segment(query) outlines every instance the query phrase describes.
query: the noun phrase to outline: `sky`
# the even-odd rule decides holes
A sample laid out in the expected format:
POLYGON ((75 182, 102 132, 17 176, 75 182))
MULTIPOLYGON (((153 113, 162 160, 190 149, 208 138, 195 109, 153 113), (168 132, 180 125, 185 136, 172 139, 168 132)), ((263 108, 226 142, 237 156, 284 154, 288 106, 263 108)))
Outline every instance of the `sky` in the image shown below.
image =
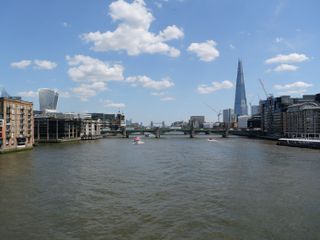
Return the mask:
POLYGON ((300 97, 304 94, 320 93, 320 50, 319 12, 320 2, 316 0, 242 0, 144 0, 54 0, 5 0, 0 2, 0 85, 4 87, 10 95, 20 95, 25 100, 34 102, 34 109, 39 109, 37 91, 41 88, 52 88, 59 92, 58 110, 64 112, 94 112, 115 113, 120 111, 135 122, 171 122, 185 120, 194 115, 204 115, 208 122, 217 121, 217 113, 224 108, 234 108, 235 85, 238 59, 242 59, 248 106, 258 104, 259 99, 265 99, 266 95, 259 81, 261 79, 268 94, 300 97))

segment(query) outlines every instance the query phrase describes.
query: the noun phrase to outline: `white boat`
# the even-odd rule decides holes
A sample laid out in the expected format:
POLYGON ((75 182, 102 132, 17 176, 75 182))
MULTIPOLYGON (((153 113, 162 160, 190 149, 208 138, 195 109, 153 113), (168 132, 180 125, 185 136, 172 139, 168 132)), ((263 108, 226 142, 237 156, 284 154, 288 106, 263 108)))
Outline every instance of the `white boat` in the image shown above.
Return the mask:
POLYGON ((216 139, 210 138, 206 140, 209 142, 218 142, 216 139))
POLYGON ((133 144, 144 144, 144 143, 139 136, 135 137, 133 139, 133 144))

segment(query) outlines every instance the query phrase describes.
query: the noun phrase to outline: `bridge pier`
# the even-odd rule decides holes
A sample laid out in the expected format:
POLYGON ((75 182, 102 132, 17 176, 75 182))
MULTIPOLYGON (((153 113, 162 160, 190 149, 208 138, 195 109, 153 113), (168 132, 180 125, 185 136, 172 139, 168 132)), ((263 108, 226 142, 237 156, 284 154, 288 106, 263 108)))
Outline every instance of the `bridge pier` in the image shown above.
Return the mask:
POLYGON ((223 131, 222 137, 227 138, 229 135, 229 129, 226 129, 224 133, 223 131))
POLYGON ((190 131, 190 138, 194 138, 195 136, 195 130, 193 129, 191 130, 190 131))
POLYGON ((158 126, 155 130, 155 138, 160 138, 160 129, 158 126))
POLYGON ((128 137, 125 126, 123 129, 122 127, 122 133, 123 137, 127 137, 128 139, 129 135, 128 137))
POLYGON ((191 121, 190 124, 190 138, 194 138, 195 136, 194 121, 191 121))

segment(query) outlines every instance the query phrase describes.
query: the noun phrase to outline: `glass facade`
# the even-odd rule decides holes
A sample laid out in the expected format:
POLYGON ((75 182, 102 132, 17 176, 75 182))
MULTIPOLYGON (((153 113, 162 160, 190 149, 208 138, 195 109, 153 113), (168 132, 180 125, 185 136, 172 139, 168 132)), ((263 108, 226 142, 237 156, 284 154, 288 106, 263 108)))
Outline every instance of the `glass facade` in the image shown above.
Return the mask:
POLYGON ((39 99, 40 111, 51 110, 56 110, 58 99, 58 92, 55 91, 50 89, 40 89, 39 92, 39 99))

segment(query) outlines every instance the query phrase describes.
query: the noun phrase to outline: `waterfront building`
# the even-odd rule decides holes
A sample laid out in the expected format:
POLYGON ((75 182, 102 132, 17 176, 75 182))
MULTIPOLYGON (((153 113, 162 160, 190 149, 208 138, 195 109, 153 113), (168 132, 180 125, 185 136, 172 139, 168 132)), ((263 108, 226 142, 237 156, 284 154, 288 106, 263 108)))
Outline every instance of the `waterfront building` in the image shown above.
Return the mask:
MULTIPOLYGON (((310 117, 313 113, 317 119, 317 112, 316 108, 312 107, 313 104, 320 104, 320 94, 315 95, 305 95, 301 98, 292 98, 289 96, 272 97, 272 95, 265 100, 260 100, 261 118, 261 128, 265 135, 276 138, 282 137, 288 135, 292 136, 295 131, 294 128, 299 126, 299 124, 293 125, 294 121, 293 118, 299 116, 299 122, 302 118, 302 115, 308 113, 310 117), (303 104, 305 103, 309 103, 312 105, 295 105, 298 104, 303 104)), ((310 132, 299 129, 297 133, 301 135, 310 132)), ((308 117, 304 117, 305 119, 308 117)))
POLYGON ((5 90, 2 90, 0 100, 0 152, 13 151, 21 149, 28 149, 33 147, 34 140, 33 129, 33 103, 21 100, 21 97, 11 97, 7 94, 5 90))
POLYGON ((245 88, 244 76, 243 71, 242 62, 243 61, 239 60, 238 61, 237 77, 236 84, 235 101, 234 108, 234 112, 237 116, 244 115, 248 115, 247 102, 245 88))
POLYGON ((252 105, 251 108, 251 114, 252 116, 257 115, 261 114, 260 113, 260 106, 258 105, 252 105))
POLYGON ((260 102, 261 116, 261 126, 262 130, 266 135, 271 136, 275 138, 278 138, 283 136, 283 132, 284 114, 289 106, 293 104, 293 99, 288 96, 274 97, 270 96, 265 100, 261 100, 260 102))
POLYGON ((115 114, 97 113, 90 113, 93 120, 100 120, 100 124, 101 130, 102 132, 106 131, 111 130, 112 126, 112 120, 113 122, 116 118, 116 116, 115 114))
POLYGON ((313 102, 306 102, 290 105, 284 115, 284 136, 291 138, 320 138, 320 107, 319 103, 313 102))
POLYGON ((259 130, 260 132, 261 128, 261 116, 259 115, 254 115, 249 119, 248 120, 248 128, 252 130, 259 130))
POLYGON ((203 116, 191 116, 190 118, 190 122, 189 120, 190 124, 192 121, 194 125, 193 124, 194 128, 203 128, 203 125, 205 121, 205 117, 203 116))
POLYGON ((247 115, 241 115, 243 116, 238 116, 238 128, 240 129, 244 129, 248 128, 248 121, 250 117, 247 115))
POLYGON ((58 98, 58 92, 54 90, 46 88, 41 88, 43 89, 39 89, 39 99, 40 111, 44 112, 47 110, 55 111, 57 106, 58 98))
POLYGON ((86 140, 91 140, 101 138, 101 119, 92 119, 92 115, 90 114, 85 114, 87 115, 82 115, 81 120, 81 139, 86 140))
POLYGON ((229 108, 230 109, 224 109, 223 112, 223 122, 225 126, 231 126, 232 124, 235 120, 234 118, 235 118, 233 109, 229 108))
POLYGON ((49 113, 45 114, 36 115, 34 119, 35 124, 34 125, 34 137, 36 142, 40 143, 61 142, 74 141, 81 140, 81 119, 78 114, 69 113, 63 114, 65 113, 49 113))

